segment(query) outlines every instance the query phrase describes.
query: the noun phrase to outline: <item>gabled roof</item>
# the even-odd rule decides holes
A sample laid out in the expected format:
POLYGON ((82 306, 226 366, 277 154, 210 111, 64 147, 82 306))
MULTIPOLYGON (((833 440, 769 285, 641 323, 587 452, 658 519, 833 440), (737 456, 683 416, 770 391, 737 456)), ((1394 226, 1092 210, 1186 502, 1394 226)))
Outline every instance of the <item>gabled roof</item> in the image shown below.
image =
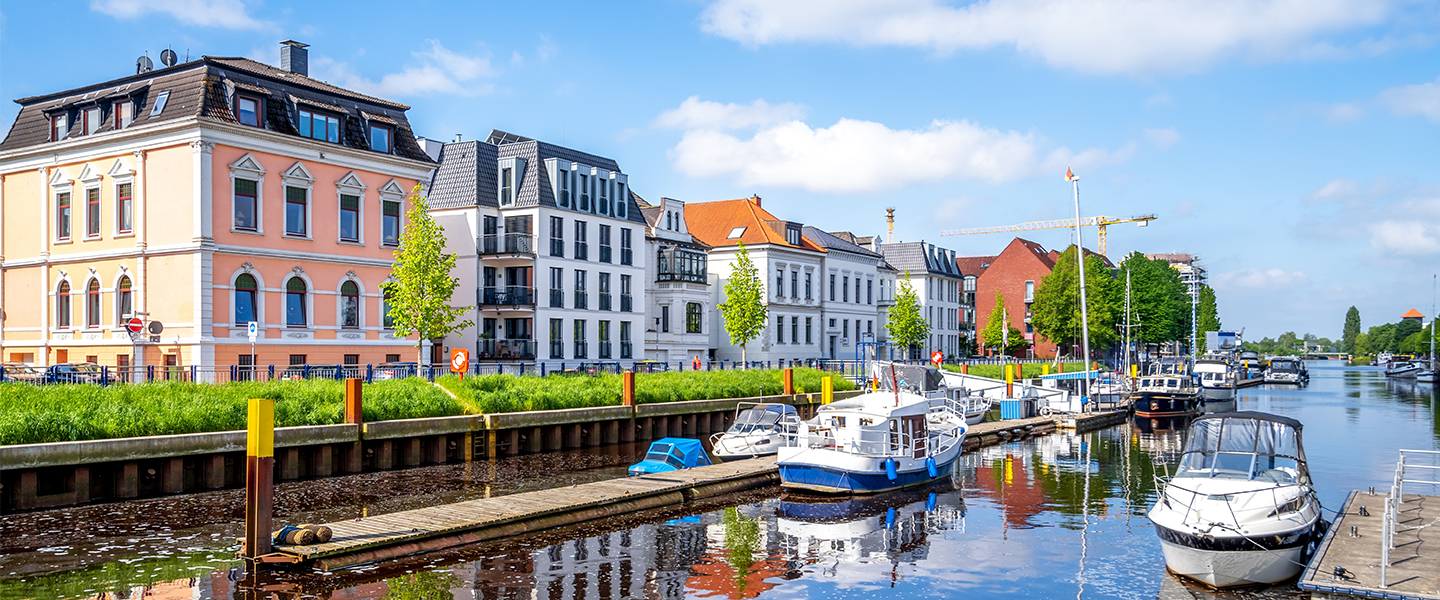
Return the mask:
POLYGON ((942 248, 928 242, 920 241, 883 244, 880 247, 886 261, 900 271, 907 271, 913 275, 924 273, 957 278, 961 277, 961 272, 956 263, 954 251, 942 248))
POLYGON ((769 223, 783 222, 760 207, 759 198, 744 198, 740 199, 705 202, 686 203, 687 223, 691 234, 699 241, 713 247, 732 247, 743 241, 746 245, 769 244, 777 246, 824 252, 823 248, 802 234, 800 246, 792 245, 785 240, 784 234, 772 228, 769 223), (739 238, 728 237, 737 228, 744 228, 739 238))
MULTIPOLYGON (((829 233, 812 226, 803 226, 802 235, 819 246, 827 250, 838 250, 881 259, 881 255, 859 245, 836 234, 829 233)), ((849 238, 854 239, 854 235, 846 233, 849 238)))
POLYGON ((957 257, 956 262, 961 273, 965 276, 980 276, 998 256, 967 256, 965 257, 957 257))
POLYGON ((1039 244, 1034 242, 1017 237, 1012 242, 1002 253, 1002 255, 1017 246, 1031 253, 1035 256, 1049 269, 1053 269, 1055 263, 1054 256, 1039 244))
POLYGON ((1402 319, 1407 319, 1411 318, 1418 319, 1423 319, 1424 315, 1413 308, 1401 316, 1402 319))

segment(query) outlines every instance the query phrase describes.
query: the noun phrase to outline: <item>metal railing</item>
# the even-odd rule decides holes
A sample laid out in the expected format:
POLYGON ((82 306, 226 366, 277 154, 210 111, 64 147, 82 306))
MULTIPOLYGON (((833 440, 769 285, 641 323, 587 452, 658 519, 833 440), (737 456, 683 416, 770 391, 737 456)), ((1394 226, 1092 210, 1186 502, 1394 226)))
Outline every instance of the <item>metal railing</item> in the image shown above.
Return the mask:
POLYGON ((518 286, 508 286, 504 287, 491 287, 483 288, 480 306, 519 307, 533 307, 536 303, 534 288, 518 286))
POLYGON ((1402 525, 1398 522, 1404 500, 1404 484, 1440 486, 1440 455, 1440 451, 1416 450, 1401 449, 1389 496, 1385 501, 1382 536, 1382 554, 1380 584, 1381 589, 1387 588, 1387 572, 1391 562, 1391 551, 1395 549, 1395 535, 1403 530, 1421 530, 1440 522, 1440 516, 1430 523, 1416 526, 1402 525), (1407 479, 1406 469, 1426 469, 1432 479, 1407 479), (1429 457, 1431 465, 1411 463, 1411 458, 1429 457))
POLYGON ((534 340, 524 339, 506 339, 502 340, 490 339, 483 339, 479 341, 477 359, 535 359, 536 344, 534 340))
POLYGON ((633 297, 629 294, 620 294, 620 312, 633 312, 633 297))
POLYGON ((608 245, 601 245, 599 248, 599 262, 610 263, 612 256, 612 247, 608 245))
POLYGON ((482 236, 481 255, 510 254, 523 254, 532 255, 536 253, 536 237, 528 234, 508 234, 487 234, 482 236))
POLYGON ((562 289, 550 289, 550 302, 549 306, 552 308, 564 308, 564 293, 562 289))

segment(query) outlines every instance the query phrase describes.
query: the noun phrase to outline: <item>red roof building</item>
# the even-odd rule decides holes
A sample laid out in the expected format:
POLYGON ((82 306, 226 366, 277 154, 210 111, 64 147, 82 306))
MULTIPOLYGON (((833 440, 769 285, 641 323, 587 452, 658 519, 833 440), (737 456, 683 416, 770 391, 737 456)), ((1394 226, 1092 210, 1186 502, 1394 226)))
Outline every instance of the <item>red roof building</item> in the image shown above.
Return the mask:
MULTIPOLYGON (((1018 357, 1053 358, 1058 348, 1054 343, 1036 334, 1030 322, 1031 314, 1030 307, 1034 300, 1035 293, 1045 276, 1049 275, 1061 253, 1046 249, 1037 243, 1016 237, 998 256, 961 257, 956 260, 961 272, 967 275, 978 274, 974 287, 975 327, 977 333, 985 328, 996 305, 995 297, 997 291, 1003 296, 1011 325, 1023 331, 1027 341, 1031 342, 1031 349, 1015 352, 1018 357)), ((1101 256, 1087 249, 1087 255, 1101 256)), ((1106 259, 1106 266, 1114 266, 1106 259)))
POLYGON ((1414 309, 1410 309, 1409 311, 1402 315, 1401 320, 1412 320, 1418 323, 1423 323, 1424 318, 1423 314, 1414 309))

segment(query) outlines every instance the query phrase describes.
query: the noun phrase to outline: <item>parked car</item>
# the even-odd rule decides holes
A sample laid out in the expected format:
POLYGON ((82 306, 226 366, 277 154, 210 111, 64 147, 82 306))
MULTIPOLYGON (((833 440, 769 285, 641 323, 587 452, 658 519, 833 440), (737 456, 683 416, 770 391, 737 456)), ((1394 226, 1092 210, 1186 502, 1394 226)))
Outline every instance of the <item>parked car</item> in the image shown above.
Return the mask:
POLYGON ((713 464, 699 440, 684 438, 664 438, 653 442, 648 450, 644 460, 629 467, 627 475, 632 476, 653 474, 713 464))
POLYGON ((393 379, 401 379, 418 375, 416 363, 412 362, 393 362, 376 365, 373 371, 373 380, 378 381, 393 379))
POLYGON ((281 380, 326 379, 338 379, 343 368, 339 365, 294 365, 287 368, 277 374, 277 378, 281 380))
POLYGON ((102 383, 106 384, 113 383, 114 375, 107 376, 99 365, 95 363, 61 363, 47 367, 42 380, 47 383, 102 383))
POLYGON ((41 381, 45 374, 36 367, 17 362, 0 363, 0 371, 3 371, 3 379, 6 381, 11 381, 33 383, 41 381))

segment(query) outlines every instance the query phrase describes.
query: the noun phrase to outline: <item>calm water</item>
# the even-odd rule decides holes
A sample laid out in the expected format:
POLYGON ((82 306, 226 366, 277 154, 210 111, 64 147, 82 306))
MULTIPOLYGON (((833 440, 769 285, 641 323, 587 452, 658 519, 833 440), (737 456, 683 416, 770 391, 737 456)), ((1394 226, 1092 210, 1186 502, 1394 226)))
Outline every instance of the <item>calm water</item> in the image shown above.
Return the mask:
MULTIPOLYGON (((954 481, 925 490, 840 502, 763 490, 687 506, 334 573, 305 573, 249 578, 232 559, 239 530, 239 491, 0 517, 0 598, 563 598, 692 597, 713 598, 1029 596, 1043 598, 1306 598, 1290 584, 1216 595, 1168 577, 1146 513, 1155 497, 1154 476, 1171 471, 1183 442, 1184 423, 1143 421, 1081 435, 1061 434, 992 447, 962 457, 954 481)), ((1387 485, 1399 448, 1440 449, 1440 418, 1433 386, 1388 382, 1377 369, 1348 369, 1316 362, 1309 387, 1243 390, 1238 409, 1267 411, 1294 417, 1305 423, 1304 442, 1323 505, 1337 509, 1350 490, 1387 485)), ((637 449, 616 448, 288 484, 280 490, 279 522, 321 521, 620 476, 637 449)))

